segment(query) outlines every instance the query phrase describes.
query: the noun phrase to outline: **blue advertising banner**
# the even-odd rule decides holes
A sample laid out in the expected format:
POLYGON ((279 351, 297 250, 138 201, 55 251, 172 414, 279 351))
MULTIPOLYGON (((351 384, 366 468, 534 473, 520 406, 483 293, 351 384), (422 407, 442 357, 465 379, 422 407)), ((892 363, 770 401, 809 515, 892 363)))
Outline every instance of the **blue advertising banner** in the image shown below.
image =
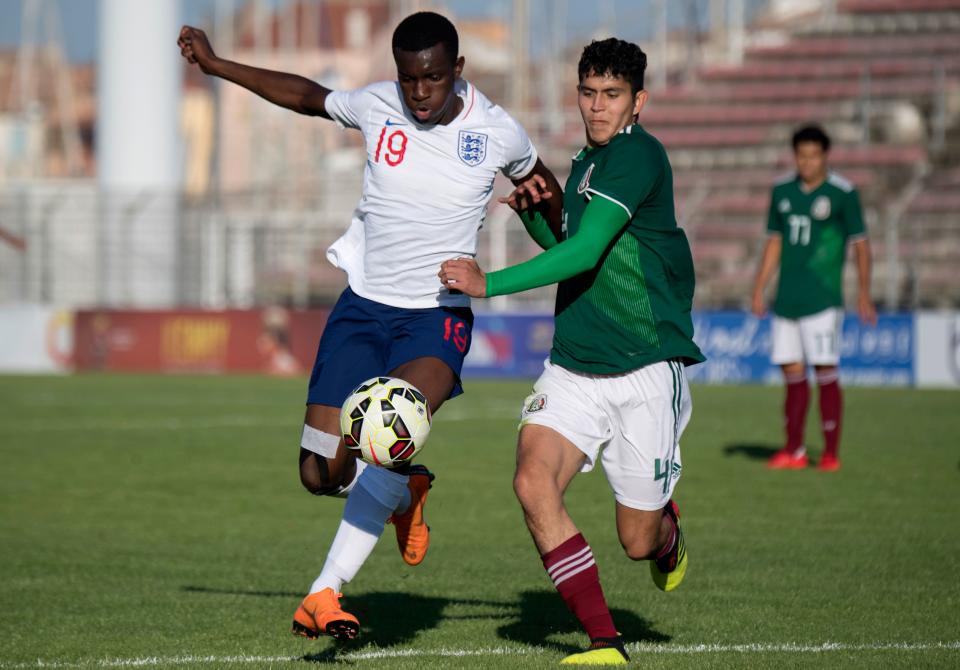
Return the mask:
MULTIPOLYGON (((694 316, 695 340, 707 357, 707 362, 688 369, 689 379, 703 383, 734 383, 781 382, 780 368, 770 363, 771 319, 758 319, 745 312, 725 312, 697 312, 694 316)), ((914 320, 911 314, 880 315, 876 327, 863 326, 855 315, 848 315, 844 321, 841 342, 841 378, 846 384, 909 386, 914 382, 913 352, 914 320)))
MULTIPOLYGON (((770 363, 770 319, 758 319, 747 313, 730 311, 704 312, 694 313, 695 339, 707 357, 707 362, 688 369, 690 380, 701 383, 780 383, 780 368, 770 363)), ((549 354, 553 331, 553 320, 551 314, 480 314, 476 317, 471 348, 464 367, 464 377, 512 377, 535 378, 542 370, 543 361, 549 354)), ((844 322, 841 346, 841 377, 846 384, 908 386, 914 384, 914 316, 909 314, 881 315, 876 327, 863 326, 854 315, 848 315, 844 322)))
POLYGON ((463 372, 464 376, 481 377, 499 377, 536 378, 543 371, 543 362, 549 355, 554 330, 553 315, 549 313, 521 314, 492 314, 477 313, 472 333, 472 340, 469 353, 466 359, 463 372))

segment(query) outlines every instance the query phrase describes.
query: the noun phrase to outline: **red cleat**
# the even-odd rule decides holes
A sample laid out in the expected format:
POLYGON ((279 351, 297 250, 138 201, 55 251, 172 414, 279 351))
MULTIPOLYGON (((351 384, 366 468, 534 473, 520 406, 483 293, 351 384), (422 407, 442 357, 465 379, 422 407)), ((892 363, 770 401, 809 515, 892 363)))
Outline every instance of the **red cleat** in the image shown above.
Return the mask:
POLYGON ((839 460, 835 454, 824 454, 821 459, 817 467, 818 470, 822 472, 834 472, 839 470, 841 465, 839 460))
POLYGON ((805 449, 801 448, 795 451, 790 451, 785 448, 775 453, 768 461, 767 467, 771 469, 803 469, 807 467, 809 462, 805 449))

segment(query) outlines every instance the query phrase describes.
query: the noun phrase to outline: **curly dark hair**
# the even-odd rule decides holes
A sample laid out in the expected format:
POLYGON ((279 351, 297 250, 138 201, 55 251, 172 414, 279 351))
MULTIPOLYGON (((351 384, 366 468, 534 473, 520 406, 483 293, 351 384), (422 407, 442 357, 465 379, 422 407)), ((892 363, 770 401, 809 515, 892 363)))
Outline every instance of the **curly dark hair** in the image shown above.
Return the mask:
POLYGON ((452 63, 457 60, 459 47, 457 31, 452 23, 446 18, 434 12, 424 11, 412 14, 403 19, 394 31, 392 41, 392 49, 402 51, 417 52, 432 48, 438 44, 442 44, 452 63))
POLYGON ((644 88, 644 75, 647 64, 647 57, 640 47, 635 44, 615 38, 609 38, 601 41, 593 41, 584 48, 578 64, 578 76, 581 81, 592 74, 602 76, 620 77, 631 83, 631 92, 635 94, 644 88))
POLYGON ((817 125, 808 125, 797 130, 792 137, 792 145, 795 152, 799 143, 806 142, 812 142, 819 143, 824 152, 828 152, 831 145, 831 141, 829 137, 821 127, 817 125))

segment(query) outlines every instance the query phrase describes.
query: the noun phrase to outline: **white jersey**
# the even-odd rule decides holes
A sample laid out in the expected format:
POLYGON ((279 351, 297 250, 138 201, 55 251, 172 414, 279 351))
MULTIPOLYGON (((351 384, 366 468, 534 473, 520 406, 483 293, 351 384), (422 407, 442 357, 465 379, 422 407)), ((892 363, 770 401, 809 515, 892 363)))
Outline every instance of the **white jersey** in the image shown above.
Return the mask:
POLYGON ((328 93, 325 111, 342 126, 362 130, 367 152, 362 195, 347 232, 328 249, 327 259, 347 273, 350 288, 362 297, 392 306, 410 308, 470 305, 468 296, 449 293, 437 276, 442 261, 459 257, 476 257, 479 234, 498 170, 513 179, 525 177, 537 162, 537 153, 522 127, 500 107, 493 104, 467 81, 459 80, 454 91, 463 98, 463 111, 448 125, 423 126, 407 111, 397 82, 380 82, 352 91, 328 93))

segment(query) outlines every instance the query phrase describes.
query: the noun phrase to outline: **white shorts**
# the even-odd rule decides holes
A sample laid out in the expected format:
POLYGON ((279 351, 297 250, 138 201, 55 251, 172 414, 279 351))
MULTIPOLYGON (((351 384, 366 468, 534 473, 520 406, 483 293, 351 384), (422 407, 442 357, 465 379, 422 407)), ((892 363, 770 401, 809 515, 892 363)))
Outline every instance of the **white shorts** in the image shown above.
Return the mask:
POLYGON ((572 442, 587 457, 582 472, 591 471, 599 457, 617 501, 628 508, 651 511, 663 508, 669 500, 681 473, 679 439, 691 416, 692 404, 683 364, 673 361, 659 362, 621 375, 596 375, 570 370, 547 361, 544 371, 535 384, 533 392, 524 402, 520 425, 536 424, 551 428, 572 442))
POLYGON ((840 337, 844 311, 840 308, 829 308, 815 314, 797 319, 790 319, 774 316, 772 324, 772 345, 771 360, 773 364, 780 365, 804 362, 810 365, 836 366, 839 362, 840 337))

